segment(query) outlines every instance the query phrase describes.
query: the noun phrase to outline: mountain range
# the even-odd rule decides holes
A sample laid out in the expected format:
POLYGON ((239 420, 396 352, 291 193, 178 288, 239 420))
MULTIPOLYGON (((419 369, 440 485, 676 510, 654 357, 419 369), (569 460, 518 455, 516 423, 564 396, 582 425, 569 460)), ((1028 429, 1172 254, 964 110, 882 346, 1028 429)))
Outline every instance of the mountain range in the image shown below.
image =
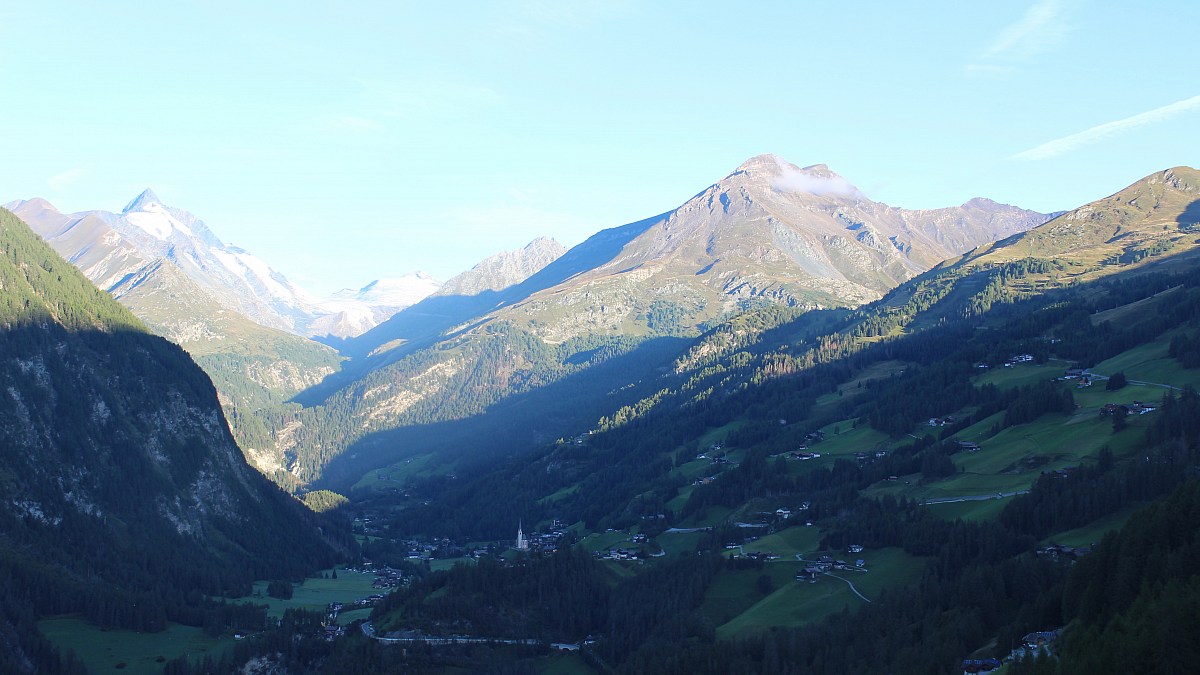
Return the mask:
MULTIPOLYGON (((1185 166, 1157 172, 1112 195, 1051 218, 978 199, 946 210, 904 211, 873 202, 825 166, 802 168, 762 155, 674 211, 604 232, 567 251, 549 239, 488 259, 364 335, 334 342, 343 352, 256 323, 224 305, 168 256, 131 268, 139 253, 107 232, 72 261, 109 283, 99 289, 0 209, 0 486, 0 667, 15 672, 78 672, 50 651, 33 620, 76 611, 98 626, 157 632, 173 621, 225 630, 244 623, 275 632, 245 642, 218 669, 237 670, 247 658, 266 669, 383 672, 422 667, 542 669, 627 672, 961 672, 1032 639, 1053 643, 1054 661, 1013 658, 1012 673, 1136 671, 1147 662, 1186 663, 1176 650, 1149 649, 1173 630, 1183 646, 1194 629, 1197 468, 1200 458, 1200 317, 1200 172, 1185 166), (223 419, 217 396, 251 454, 281 483, 332 487, 350 496, 362 555, 411 575, 350 639, 327 643, 316 617, 266 622, 265 611, 213 599, 244 594, 251 579, 299 578, 328 563, 351 524, 309 513, 247 466, 223 419), (571 655, 502 646, 398 649, 373 640, 390 630, 418 642, 444 634, 578 645, 571 655), (330 369, 311 377, 278 361, 292 347, 330 369), (510 553, 478 545, 510 538, 515 524, 531 533, 510 553), (411 561, 428 553, 466 563, 438 572, 411 561), (154 320, 156 335, 110 295, 154 320), (208 368, 212 384, 180 344, 208 368)), ((148 237, 201 228, 149 198, 130 207, 148 237)), ((391 295, 384 282, 341 295, 368 305, 391 295)), ((61 243, 101 229, 83 218, 56 231, 61 243)), ((171 664, 172 673, 215 669, 184 661, 171 664)), ((333 508, 345 498, 319 493, 333 508)))
POLYGON ((670 213, 600 232, 568 251, 552 239, 538 239, 522 249, 493 256, 441 286, 423 274, 398 282, 380 281, 320 304, 249 253, 223 244, 195 215, 163 205, 150 190, 140 194, 119 214, 97 211, 64 216, 40 199, 12 204, 14 209, 67 258, 138 313, 151 327, 188 348, 216 381, 235 433, 253 463, 287 486, 319 478, 324 465, 358 439, 383 431, 473 416, 511 396, 529 393, 570 375, 582 400, 567 396, 505 441, 515 447, 544 437, 598 403, 602 390, 588 383, 587 371, 616 357, 652 360, 668 343, 632 354, 649 338, 694 336, 713 322, 761 304, 788 306, 796 311, 860 305, 949 257, 1045 222, 1045 215, 981 199, 938 210, 905 210, 877 203, 823 164, 800 168, 770 154, 753 158, 670 213), (265 332, 240 318, 288 332, 325 335, 346 361, 308 341, 265 332), (279 406, 293 397, 307 407, 303 411, 279 406), (357 330, 381 320, 380 324, 357 336, 357 330), (329 438, 331 424, 340 438, 329 438))
MULTIPOLYGON (((771 154, 753 158, 670 213, 600 232, 560 255, 539 257, 549 262, 519 282, 496 288, 472 284, 469 295, 439 291, 340 347, 350 360, 341 374, 298 400, 316 406, 293 420, 300 427, 327 428, 326 416, 340 419, 346 442, 377 432, 477 415, 510 395, 527 393, 568 376, 583 399, 563 396, 561 408, 553 404, 520 423, 507 419, 502 443, 518 447, 549 436, 606 397, 611 388, 586 381, 589 368, 616 357, 657 359, 667 342, 632 356, 639 344, 652 338, 696 336, 706 325, 758 305, 786 306, 798 312, 825 307, 855 306, 877 297, 949 257, 1044 223, 1048 216, 978 198, 958 207, 920 211, 900 209, 869 200, 849 182, 822 165, 801 169, 771 154)), ((289 435, 306 481, 340 451, 327 442, 306 451, 306 433, 289 435)), ((379 438, 379 445, 394 447, 401 441, 379 438)), ((403 446, 426 442, 408 437, 403 446)))
POLYGON ((801 169, 771 154, 750 158, 729 175, 670 212, 596 234, 565 253, 521 283, 470 294, 471 302, 449 303, 434 295, 350 342, 349 355, 369 353, 398 340, 409 349, 434 335, 484 316, 502 317, 530 328, 538 337, 553 343, 584 334, 644 334, 651 331, 694 333, 700 324, 762 302, 809 308, 851 306, 879 297, 889 289, 949 257, 1046 222, 1046 215, 978 198, 959 206, 932 210, 904 210, 869 200, 851 183, 821 164, 801 169), (651 306, 666 309, 672 320, 651 322, 651 306), (437 322, 414 320, 420 315, 437 317, 437 322))
POLYGON ((22 200, 6 205, 102 289, 131 288, 162 268, 161 260, 175 266, 221 306, 245 316, 259 324, 303 336, 346 337, 368 329, 401 308, 408 306, 437 289, 439 282, 422 273, 375 281, 358 291, 342 291, 329 298, 318 298, 302 289, 253 254, 222 242, 204 223, 191 213, 164 204, 149 188, 133 199, 118 213, 97 210, 64 215, 43 199, 22 200))

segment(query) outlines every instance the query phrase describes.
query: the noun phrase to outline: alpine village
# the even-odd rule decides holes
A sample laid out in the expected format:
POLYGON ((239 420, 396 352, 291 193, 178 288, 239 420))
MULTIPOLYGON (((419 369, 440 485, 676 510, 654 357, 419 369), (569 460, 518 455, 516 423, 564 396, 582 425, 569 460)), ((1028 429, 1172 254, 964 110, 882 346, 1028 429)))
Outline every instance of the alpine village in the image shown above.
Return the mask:
MULTIPOLYGON (((1110 186, 1064 177, 1090 198, 1047 214, 977 196, 960 205, 918 210, 881 202, 830 166, 747 152, 687 190, 700 190, 662 214, 591 230, 568 247, 547 235, 486 257, 444 282, 419 272, 322 297, 305 291, 258 256, 228 242, 235 232, 147 189, 81 210, 35 194, 16 195, 0 209, 0 672, 16 674, 316 675, 433 674, 1054 674, 1197 673, 1200 653, 1200 170, 1168 165, 1110 186)), ((1200 98, 1084 133, 1088 143, 1194 109, 1200 98)), ((472 92, 471 105, 504 105, 472 92)))

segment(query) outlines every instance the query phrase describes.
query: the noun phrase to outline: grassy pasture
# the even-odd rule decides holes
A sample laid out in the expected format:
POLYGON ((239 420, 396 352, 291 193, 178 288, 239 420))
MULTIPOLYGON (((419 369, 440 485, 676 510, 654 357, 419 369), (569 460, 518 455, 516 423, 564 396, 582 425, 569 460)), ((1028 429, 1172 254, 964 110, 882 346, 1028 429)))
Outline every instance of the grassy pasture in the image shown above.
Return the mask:
MULTIPOLYGON (((743 550, 747 553, 757 552, 766 553, 773 553, 785 558, 794 558, 797 554, 804 555, 810 554, 818 549, 821 533, 818 527, 806 527, 802 525, 793 526, 765 536, 753 542, 748 543, 743 546, 743 550)), ((802 514, 792 519, 802 519, 802 514)))
POLYGON ((1087 546, 1100 541, 1107 533, 1121 529, 1129 520, 1134 513, 1145 506, 1144 504, 1130 506, 1095 521, 1082 527, 1049 536, 1042 542, 1047 544, 1054 543, 1072 546, 1087 546))
POLYGON ((72 650, 93 675, 119 674, 126 675, 160 675, 166 662, 186 655, 194 661, 210 655, 217 659, 233 648, 234 641, 231 636, 211 637, 205 634, 202 629, 170 623, 166 631, 158 633, 146 633, 116 629, 102 629, 77 616, 63 616, 38 621, 38 627, 51 643, 64 652, 72 650))
POLYGON ((266 594, 267 581, 255 582, 249 601, 258 604, 268 605, 268 616, 281 617, 287 609, 298 608, 312 610, 324 610, 330 603, 337 602, 346 603, 382 592, 371 587, 376 577, 372 574, 339 570, 337 579, 308 578, 300 585, 294 585, 293 597, 285 600, 271 597, 266 594))
MULTIPOLYGON (((829 577, 820 577, 816 583, 793 581, 794 575, 805 563, 782 560, 767 563, 763 571, 751 570, 728 573, 729 579, 718 578, 710 588, 700 611, 715 619, 730 616, 729 620, 717 628, 717 638, 728 639, 750 636, 776 626, 793 627, 815 622, 845 607, 855 609, 865 602, 853 593, 845 581, 829 577), (759 592, 757 578, 765 571, 771 578, 774 589, 765 596, 759 592)), ((925 562, 895 547, 866 551, 858 556, 867 561, 867 572, 846 570, 833 572, 836 576, 850 580, 859 591, 868 598, 875 598, 884 588, 913 581, 919 576, 925 562)))

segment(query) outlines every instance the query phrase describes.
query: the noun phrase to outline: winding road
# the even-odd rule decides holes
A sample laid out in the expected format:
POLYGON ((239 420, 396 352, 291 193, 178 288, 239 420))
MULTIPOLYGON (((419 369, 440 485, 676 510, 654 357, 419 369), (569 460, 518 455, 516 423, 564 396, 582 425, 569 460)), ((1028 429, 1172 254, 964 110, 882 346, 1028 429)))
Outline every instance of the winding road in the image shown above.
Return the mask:
POLYGON ((864 601, 868 603, 872 603, 870 599, 860 593, 856 588, 852 582, 847 579, 837 576, 827 572, 822 573, 832 578, 841 580, 848 584, 853 593, 859 597, 864 601))
POLYGON ((1021 491, 992 493, 981 495, 976 495, 956 497, 952 497, 934 498, 923 500, 922 504, 927 505, 973 501, 980 501, 1010 497, 1018 495, 1027 494, 1030 490, 1019 490, 1021 491))

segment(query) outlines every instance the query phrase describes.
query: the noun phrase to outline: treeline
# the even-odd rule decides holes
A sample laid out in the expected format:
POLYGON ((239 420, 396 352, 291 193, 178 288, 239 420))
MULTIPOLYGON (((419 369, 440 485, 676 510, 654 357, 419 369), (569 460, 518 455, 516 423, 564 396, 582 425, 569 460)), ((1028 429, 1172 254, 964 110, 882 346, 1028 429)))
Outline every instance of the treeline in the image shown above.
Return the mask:
POLYGON ((1063 597, 1064 619, 1077 622, 1066 635, 1059 672, 1066 674, 1147 672, 1152 666, 1155 672, 1188 672, 1194 669, 1200 652, 1200 556, 1200 482, 1192 480, 1163 502, 1143 511, 1117 535, 1107 537, 1092 554, 1081 561, 1068 578, 1063 597))
POLYGON ((1052 533, 1073 529, 1130 506, 1145 502, 1167 493, 1189 476, 1197 473, 1200 455, 1200 395, 1189 387, 1178 396, 1168 393, 1150 425, 1146 428, 1144 450, 1132 461, 1117 465, 1110 450, 1102 448, 1095 463, 1076 467, 1066 474, 1052 473, 1043 475, 1024 498, 1013 503, 1002 512, 1001 519, 1006 525, 1040 538, 1052 533))
POLYGON ((1068 627, 1051 656, 1037 660, 1027 659, 1009 666, 1014 675, 1028 675, 1033 673, 1106 675, 1141 672, 1168 673, 1193 673, 1200 653, 1200 547, 1200 481, 1193 479, 1180 486, 1169 498, 1135 514, 1119 533, 1110 534, 1072 569, 1065 582, 1062 594, 1062 616, 1068 627))
POLYGON ((466 633, 479 637, 577 641, 602 628, 609 614, 609 588, 596 561, 583 549, 573 548, 554 555, 523 558, 510 565, 482 556, 475 565, 458 565, 449 570, 426 575, 409 586, 390 593, 371 613, 378 632, 399 629, 416 629, 435 635, 466 633))
POLYGON ((524 329, 505 321, 482 326, 474 340, 448 341, 437 348, 419 351, 377 370, 316 406, 303 409, 276 408, 264 412, 263 427, 275 435, 287 427, 296 444, 294 451, 297 469, 308 479, 325 478, 318 484, 339 490, 351 485, 369 468, 404 459, 415 448, 435 452, 451 461, 461 458, 492 463, 561 434, 563 429, 582 428, 611 408, 611 397, 604 394, 625 387, 623 395, 635 400, 650 390, 629 381, 629 372, 651 373, 670 362, 687 340, 670 337, 588 336, 572 338, 558 345, 548 345, 524 329), (407 402, 386 415, 373 414, 371 407, 390 397, 399 397, 407 402))
POLYGON ((95 286, 56 253, 22 221, 5 209, 0 208, 0 289, 0 328, 6 331, 24 325, 54 322, 69 330, 87 330, 102 327, 145 332, 144 326, 128 311, 95 286))

